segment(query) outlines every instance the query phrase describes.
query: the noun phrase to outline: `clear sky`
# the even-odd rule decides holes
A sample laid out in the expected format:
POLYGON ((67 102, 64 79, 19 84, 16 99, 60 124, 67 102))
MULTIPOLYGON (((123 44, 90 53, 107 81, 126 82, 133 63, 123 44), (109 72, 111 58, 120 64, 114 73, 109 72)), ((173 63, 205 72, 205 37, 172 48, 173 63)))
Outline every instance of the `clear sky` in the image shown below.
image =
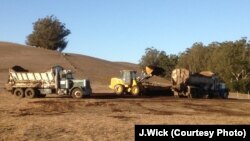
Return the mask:
POLYGON ((0 41, 4 41, 25 44, 26 37, 32 32, 34 22, 49 15, 55 15, 61 22, 66 24, 66 28, 71 29, 71 34, 67 37, 68 45, 64 52, 77 53, 113 61, 123 61, 127 62, 138 63, 146 48, 152 46, 159 50, 163 50, 168 54, 177 54, 192 46, 196 42, 202 42, 206 44, 216 41, 238 40, 242 37, 246 37, 250 38, 250 0, 0 0, 0 41))

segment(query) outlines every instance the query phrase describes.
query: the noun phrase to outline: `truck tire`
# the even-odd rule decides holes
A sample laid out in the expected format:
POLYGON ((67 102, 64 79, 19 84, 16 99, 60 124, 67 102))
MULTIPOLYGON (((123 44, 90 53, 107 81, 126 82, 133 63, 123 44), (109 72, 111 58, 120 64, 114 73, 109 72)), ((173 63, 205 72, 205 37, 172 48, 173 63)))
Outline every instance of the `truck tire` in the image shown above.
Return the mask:
POLYGON ((187 94, 188 96, 186 97, 190 98, 194 98, 194 94, 193 93, 189 93, 187 94))
POLYGON ((82 98, 84 94, 82 89, 78 88, 76 88, 71 92, 71 96, 74 98, 78 99, 82 98))
POLYGON ((27 88, 25 91, 25 97, 30 98, 35 98, 36 97, 36 93, 34 89, 32 88, 27 88))
POLYGON ((200 98, 199 95, 200 94, 199 90, 197 90, 193 91, 193 92, 188 94, 188 98, 200 98))
POLYGON ((185 96, 184 92, 178 92, 178 97, 181 98, 187 98, 187 96, 185 96))
POLYGON ((172 90, 174 94, 174 97, 179 98, 179 95, 177 91, 173 90, 172 90))
POLYGON ((114 92, 115 90, 116 95, 120 95, 124 93, 124 86, 123 86, 119 84, 114 87, 114 92))
POLYGON ((131 93, 134 97, 135 96, 139 95, 140 91, 140 90, 139 86, 133 86, 131 89, 131 93))
POLYGON ((24 93, 23 89, 19 88, 17 88, 15 89, 13 94, 18 97, 21 98, 23 98, 25 96, 24 93))
POLYGON ((222 93, 221 97, 224 99, 228 99, 228 97, 229 93, 225 91, 225 92, 222 93))

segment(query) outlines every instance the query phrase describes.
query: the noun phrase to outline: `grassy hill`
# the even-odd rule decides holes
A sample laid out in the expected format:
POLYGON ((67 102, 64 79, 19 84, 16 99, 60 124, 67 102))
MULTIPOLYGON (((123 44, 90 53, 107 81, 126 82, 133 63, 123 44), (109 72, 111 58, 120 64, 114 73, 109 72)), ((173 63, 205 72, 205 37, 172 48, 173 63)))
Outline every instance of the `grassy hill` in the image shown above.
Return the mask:
POLYGON ((66 53, 62 53, 55 51, 48 50, 44 49, 12 43, 4 42, 0 42, 0 83, 1 87, 7 80, 8 76, 8 70, 15 65, 18 65, 33 72, 43 72, 49 70, 52 66, 56 65, 60 65, 67 69, 71 69, 75 74, 75 78, 82 79, 86 78, 90 79, 92 84, 108 85, 110 78, 119 75, 120 70, 125 69, 132 69, 139 70, 138 65, 130 63, 122 62, 113 62, 100 59, 88 56, 76 54, 66 53))
MULTIPOLYGON (((126 69, 129 70, 137 70, 139 74, 141 71, 138 65, 133 63, 125 62, 113 62, 105 60, 84 55, 68 53, 62 53, 55 51, 38 48, 12 43, 4 42, 0 42, 0 87, 4 87, 3 86, 6 82, 8 78, 8 69, 16 65, 21 66, 31 72, 43 72, 49 70, 52 66, 59 65, 63 66, 65 69, 69 69, 74 72, 75 78, 80 79, 90 79, 92 85, 95 90, 99 90, 103 92, 106 90, 109 90, 108 87, 111 77, 120 76, 120 70, 126 69)), ((152 80, 158 83, 168 83, 168 81, 157 77, 153 77, 152 80)))

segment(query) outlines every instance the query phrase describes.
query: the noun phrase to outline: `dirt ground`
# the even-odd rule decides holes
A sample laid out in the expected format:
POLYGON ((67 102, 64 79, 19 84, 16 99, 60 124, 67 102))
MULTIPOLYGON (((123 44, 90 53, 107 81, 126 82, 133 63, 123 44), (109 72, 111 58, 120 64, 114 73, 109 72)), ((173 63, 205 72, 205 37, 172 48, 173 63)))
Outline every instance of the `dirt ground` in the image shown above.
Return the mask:
MULTIPOLYGON (((161 95, 157 92, 150 95, 137 97, 129 96, 116 96, 107 88, 110 82, 110 78, 119 76, 120 70, 127 69, 136 70, 140 72, 138 65, 129 63, 119 62, 112 62, 88 56, 67 53, 63 54, 53 51, 5 42, 0 42, 0 58, 1 62, 0 69, 0 141, 74 141, 84 140, 88 141, 111 140, 134 140, 134 126, 137 124, 250 124, 250 99, 248 95, 234 94, 230 93, 230 99, 186 99, 176 98, 172 96, 161 95), (77 79, 90 79, 94 93, 90 98, 74 99, 67 97, 50 96, 45 98, 27 99, 19 99, 6 92, 1 89, 8 80, 8 69, 15 65, 19 65, 32 72, 43 72, 55 65, 60 65, 67 69, 71 69, 74 73, 77 79)), ((154 77, 151 82, 162 85, 169 85, 169 81, 154 77)))
POLYGON ((45 98, 27 99, 19 99, 1 90, 0 95, 0 141, 14 140, 23 141, 30 141, 34 140, 45 141, 49 140, 53 141, 72 140, 70 141, 87 140, 91 141, 100 140, 134 140, 134 126, 137 124, 250 124, 250 99, 241 99, 231 98, 226 100, 222 99, 195 99, 177 98, 170 96, 159 95, 155 96, 154 94, 140 97, 125 96, 119 97, 111 93, 94 93, 92 97, 80 99, 74 99, 67 97, 50 96, 45 98))

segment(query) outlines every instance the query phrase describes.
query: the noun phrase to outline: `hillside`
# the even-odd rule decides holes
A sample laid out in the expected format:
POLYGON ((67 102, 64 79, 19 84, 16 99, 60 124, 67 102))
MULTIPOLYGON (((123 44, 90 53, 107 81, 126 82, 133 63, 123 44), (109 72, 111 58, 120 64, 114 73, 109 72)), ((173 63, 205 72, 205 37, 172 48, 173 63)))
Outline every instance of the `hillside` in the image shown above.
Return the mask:
POLYGON ((8 75, 8 69, 15 65, 21 66, 30 71, 34 71, 41 72, 46 71, 55 65, 60 65, 67 69, 71 69, 75 73, 75 77, 79 79, 87 78, 90 79, 93 84, 108 84, 111 77, 119 75, 119 71, 123 69, 137 69, 138 71, 138 67, 136 64, 126 63, 120 63, 112 62, 100 59, 82 55, 77 54, 65 53, 38 48, 22 45, 11 43, 4 42, 0 42, 0 58, 1 62, 0 69, 0 85, 6 82, 8 75))
MULTIPOLYGON (((94 89, 99 89, 104 92, 108 89, 108 85, 110 81, 110 77, 119 76, 120 70, 127 69, 136 70, 140 72, 138 65, 126 62, 113 62, 92 57, 78 54, 66 53, 62 53, 54 51, 17 44, 14 43, 0 42, 0 58, 1 62, 0 67, 0 87, 2 87, 7 80, 8 76, 8 70, 15 65, 19 65, 32 72, 43 72, 49 70, 52 66, 59 65, 63 66, 65 69, 69 69, 73 71, 77 79, 82 79, 87 78, 91 80, 91 83, 94 89)), ((162 79, 155 79, 158 80, 162 81, 162 79)))

